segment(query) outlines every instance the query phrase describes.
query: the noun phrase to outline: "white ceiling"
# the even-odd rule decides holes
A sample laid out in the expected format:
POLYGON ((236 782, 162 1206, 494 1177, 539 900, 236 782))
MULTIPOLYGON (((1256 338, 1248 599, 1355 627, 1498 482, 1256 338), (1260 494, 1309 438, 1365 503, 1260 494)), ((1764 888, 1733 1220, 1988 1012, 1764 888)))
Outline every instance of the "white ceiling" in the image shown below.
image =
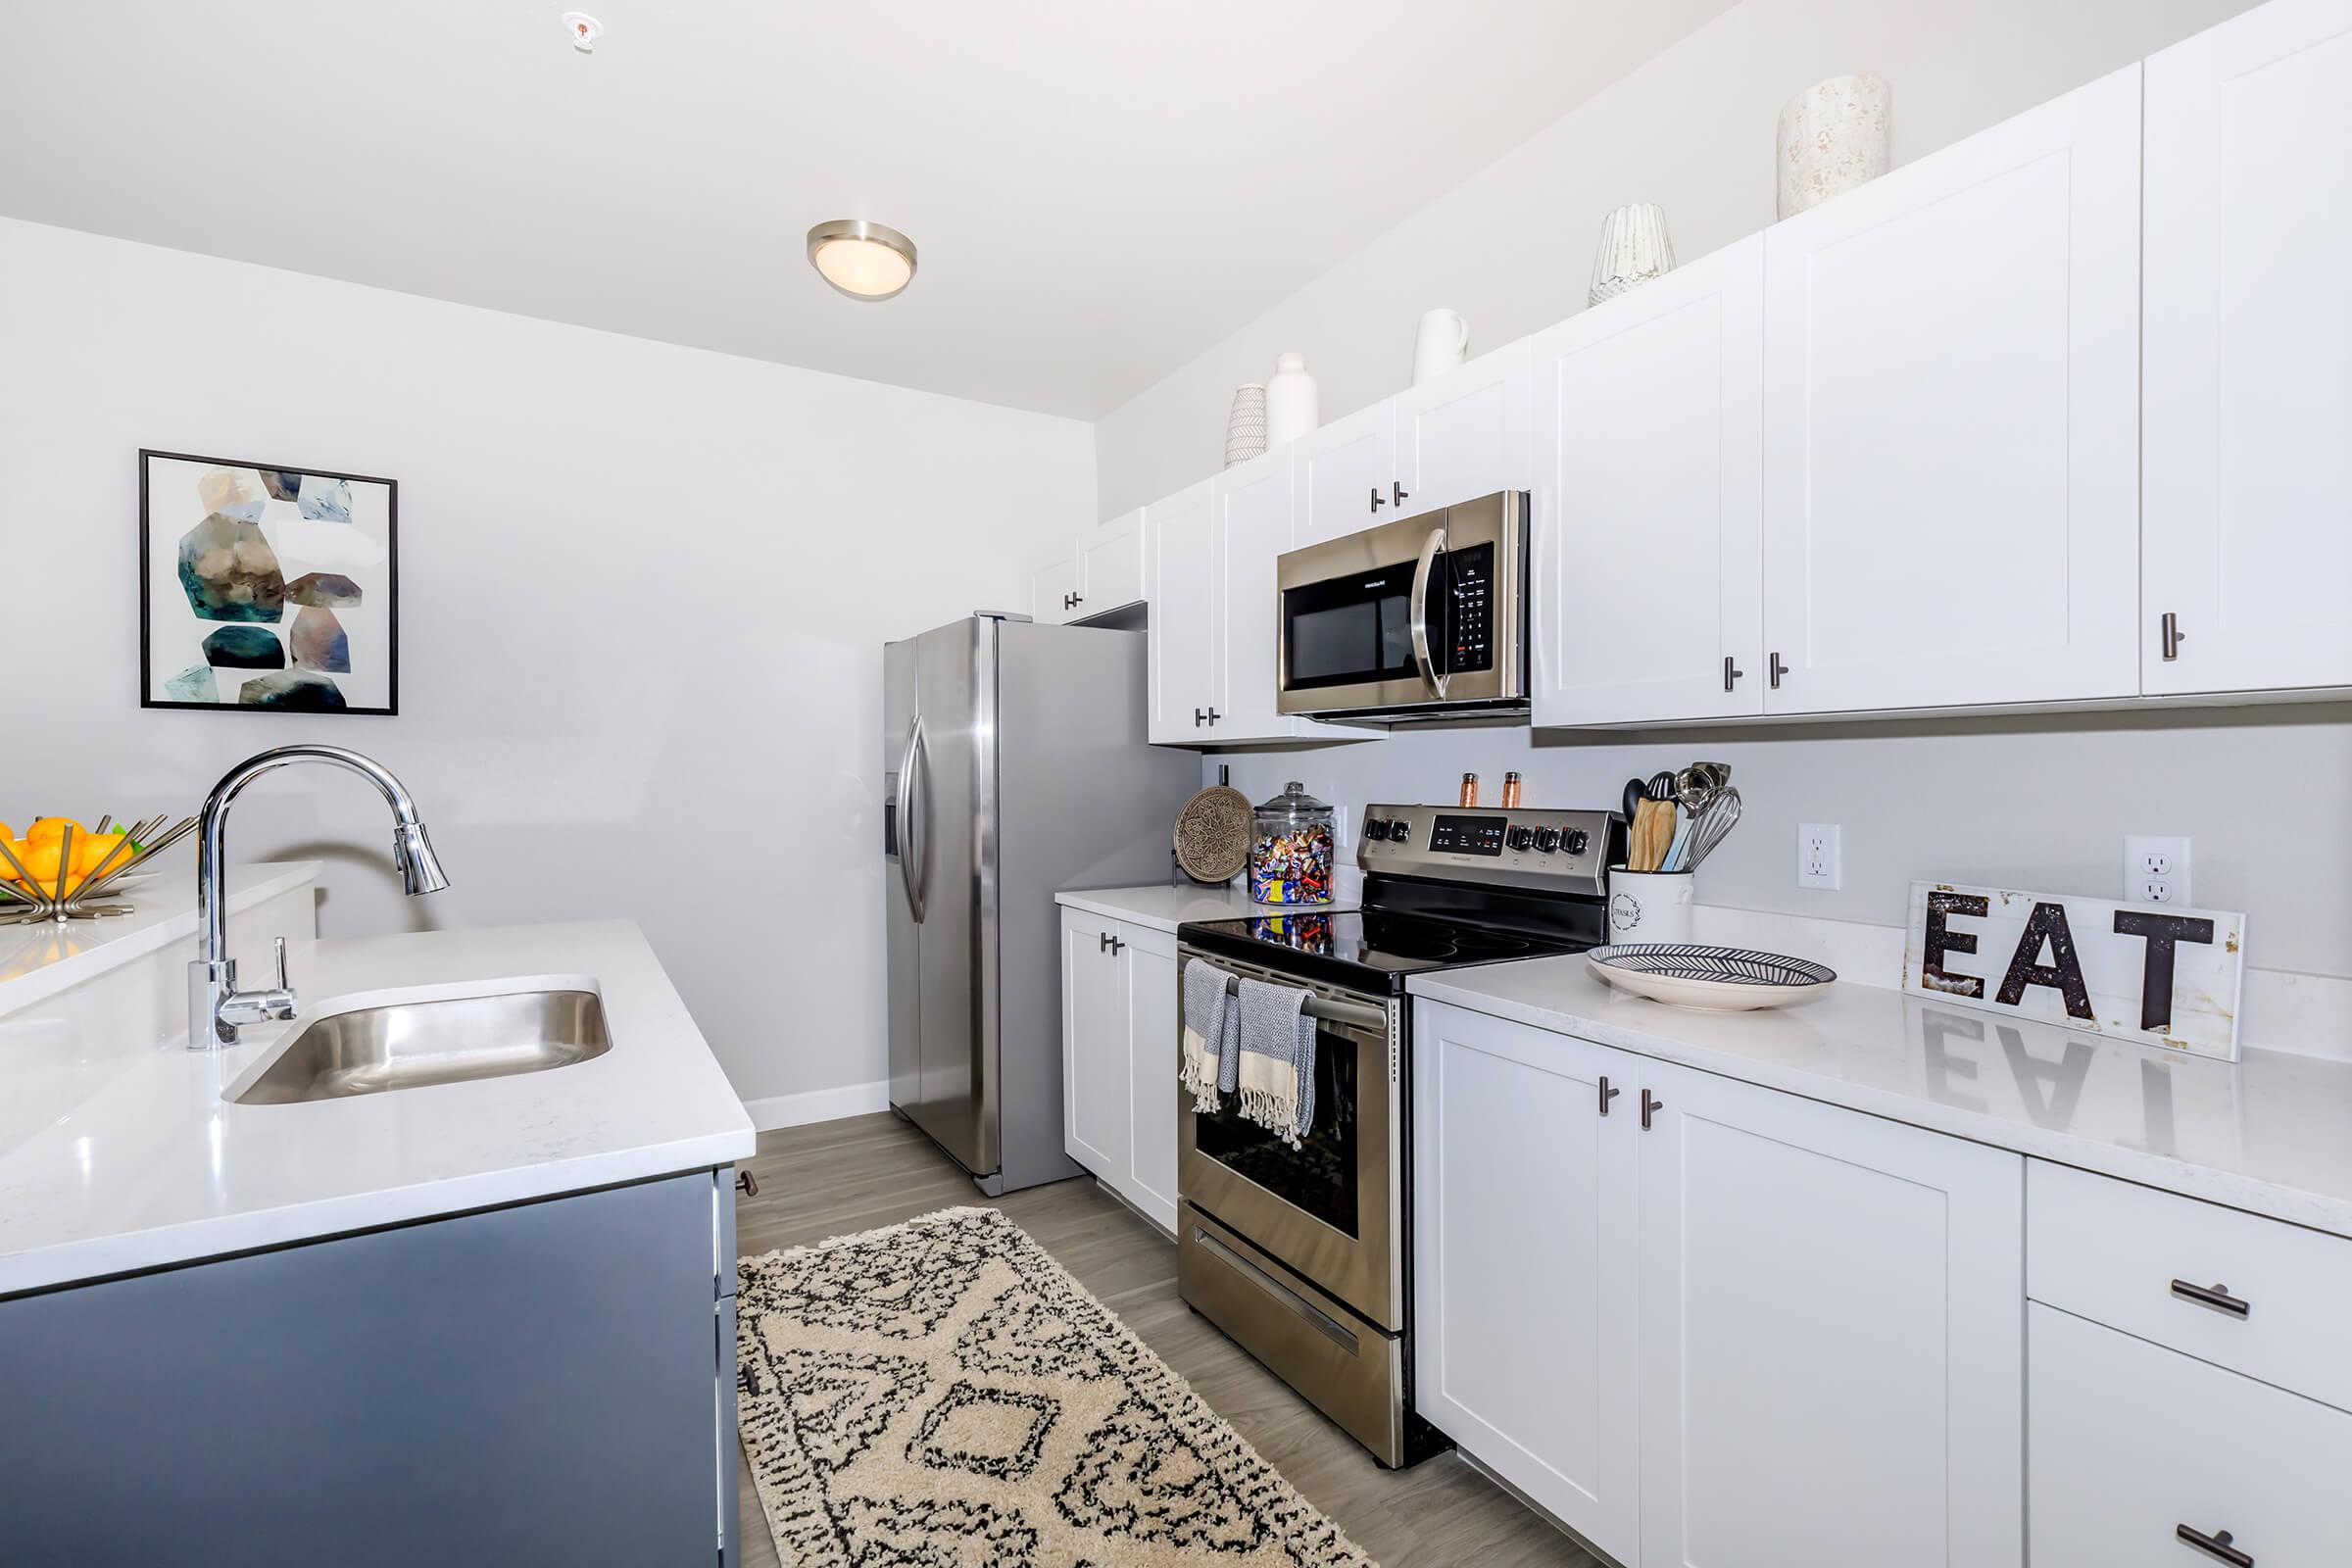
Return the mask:
POLYGON ((0 101, 0 214, 1076 417, 1103 415, 1403 217, 1729 6, 1731 0, 858 0, 822 7, 766 0, 586 0, 608 28, 595 56, 574 53, 558 19, 570 0, 241 0, 236 6, 161 8, 151 0, 77 0, 7 7, 10 88, 0 101), (919 276, 898 300, 867 305, 834 294, 805 262, 806 228, 835 217, 868 217, 908 231, 920 249, 919 276))

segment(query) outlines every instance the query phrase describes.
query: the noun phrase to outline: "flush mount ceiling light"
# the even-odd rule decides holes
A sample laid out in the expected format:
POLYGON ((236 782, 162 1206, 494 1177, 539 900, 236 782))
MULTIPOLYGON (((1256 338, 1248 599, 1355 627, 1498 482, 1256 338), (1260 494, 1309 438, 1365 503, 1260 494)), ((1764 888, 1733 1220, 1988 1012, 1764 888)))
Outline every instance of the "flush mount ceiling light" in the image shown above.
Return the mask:
POLYGON ((862 220, 838 220, 816 224, 808 233, 808 253, 812 266, 835 290, 863 301, 884 301, 905 290, 916 270, 916 249, 909 237, 886 225, 862 220))

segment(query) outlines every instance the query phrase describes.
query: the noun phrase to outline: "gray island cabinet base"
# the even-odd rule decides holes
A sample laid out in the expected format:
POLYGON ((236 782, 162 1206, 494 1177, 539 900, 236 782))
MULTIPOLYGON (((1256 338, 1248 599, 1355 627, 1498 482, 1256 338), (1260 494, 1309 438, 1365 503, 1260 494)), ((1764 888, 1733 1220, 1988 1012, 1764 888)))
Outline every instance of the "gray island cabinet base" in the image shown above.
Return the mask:
POLYGON ((0 1300, 0 1560, 10 1564, 463 1565, 732 1564, 736 1511, 733 1171, 718 1168, 0 1300))

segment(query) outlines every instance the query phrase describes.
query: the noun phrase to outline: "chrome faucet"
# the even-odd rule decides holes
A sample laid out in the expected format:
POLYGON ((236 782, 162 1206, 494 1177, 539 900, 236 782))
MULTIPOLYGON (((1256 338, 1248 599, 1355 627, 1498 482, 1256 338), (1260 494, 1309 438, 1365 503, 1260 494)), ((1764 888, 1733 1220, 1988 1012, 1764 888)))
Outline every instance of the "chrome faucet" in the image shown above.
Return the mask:
POLYGON ((358 772, 375 785, 396 816, 393 856, 407 894, 413 897, 442 890, 449 885, 408 791, 392 773, 367 756, 344 748, 304 743, 262 752, 235 766, 217 783, 201 809, 197 906, 202 955, 189 965, 189 1049, 216 1050, 236 1045, 243 1025, 294 1018, 297 999, 287 983, 285 941, 275 941, 275 986, 264 991, 239 992, 235 961, 226 956, 223 888, 225 825, 229 808, 246 785, 259 776, 288 763, 307 761, 330 763, 358 772))

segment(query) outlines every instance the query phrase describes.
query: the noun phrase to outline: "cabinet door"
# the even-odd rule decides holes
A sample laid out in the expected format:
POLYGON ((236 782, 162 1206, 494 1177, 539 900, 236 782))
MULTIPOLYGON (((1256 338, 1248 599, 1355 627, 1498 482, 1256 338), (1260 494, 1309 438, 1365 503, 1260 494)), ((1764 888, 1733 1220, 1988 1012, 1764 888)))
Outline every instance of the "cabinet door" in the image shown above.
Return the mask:
POLYGON ((1204 744, 1209 738, 1205 714, 1217 700, 1217 591, 1210 506, 1211 483, 1205 481, 1145 510, 1145 536, 1150 578, 1149 603, 1150 741, 1166 744, 1204 744))
POLYGON ((1478 359, 1434 381, 1407 391, 1395 399, 1396 479, 1406 492, 1395 514, 1409 515, 1509 489, 1528 489, 1532 465, 1528 439, 1528 341, 1521 340, 1478 359))
POLYGON ((1292 445, 1298 484, 1293 548, 1302 548, 1372 527, 1400 515, 1394 503, 1392 486, 1399 477, 1396 466, 1395 405, 1392 399, 1313 431, 1292 445))
POLYGON ((1029 612, 1038 623, 1062 624, 1086 612, 1075 604, 1081 594, 1081 573, 1078 553, 1073 546, 1045 550, 1032 559, 1029 574, 1029 612))
POLYGON ((1101 1178, 1116 1186, 1128 1180, 1131 1164, 1127 969, 1123 954, 1109 945, 1119 934, 1118 922, 1066 906, 1062 912, 1062 952, 1065 1152, 1101 1178))
POLYGON ((2352 565, 2352 207, 2343 150, 2352 143, 2352 4, 2342 0, 2275 0, 2148 60, 2146 69, 2146 207, 2142 671, 2148 693, 2352 685, 2352 619, 2343 603, 2352 565), (2172 612, 2183 637, 2166 659, 2161 617, 2172 612))
POLYGON ((1128 1200, 1171 1233, 1176 1229, 1179 1033, 1178 965, 1174 935, 1122 923, 1127 972, 1127 1041, 1129 1055, 1131 1174, 1128 1200))
POLYGON ((1644 1061, 1641 1086, 1662 1102, 1640 1138, 1642 1560, 1646 1568, 1740 1563, 1745 1568, 2013 1567, 2023 1561, 2023 1176, 2020 1156, 1701 1072, 1644 1061))
POLYGON ((1416 1404, 1422 1414, 1486 1465, 1619 1560, 1634 1561, 1638 1535, 1635 1139, 1631 1058, 1609 1049, 1426 1001, 1416 1004, 1413 1044, 1416 1404), (1602 1115, 1603 1080, 1621 1092, 1602 1115))
POLYGON ((1764 528, 1766 651, 1787 668, 1765 697, 1767 712, 1864 710, 2112 697, 2137 691, 2139 67, 2131 67, 1778 224, 1766 233, 1764 528))
POLYGON ((2352 1512, 2342 1480, 2352 1468, 2352 1416, 2051 1308, 2030 1306, 2032 1558, 2036 1565, 2150 1564, 2163 1568, 2211 1568, 2219 1559, 2180 1538, 2182 1526, 2211 1539, 2227 1532, 2230 1545, 2264 1568, 2333 1568, 2352 1556, 2352 1512))
POLYGON ((1533 722, 1539 725, 1611 724, 1756 714, 1766 686, 1762 642, 1761 501, 1763 241, 1760 235, 1709 256, 1544 331, 1534 343, 1533 406, 1538 435, 1532 616, 1536 630, 1533 722))
POLYGON ((1212 737, 1220 742, 1290 737, 1299 732, 1299 722, 1276 712, 1279 671, 1276 558, 1292 546, 1293 448, 1285 447, 1230 470, 1212 481, 1215 547, 1219 583, 1219 702, 1212 737))
POLYGON ((1142 601, 1145 597, 1143 532, 1143 511, 1139 509, 1103 523, 1082 538, 1079 545, 1080 572, 1078 615, 1089 617, 1142 601))

